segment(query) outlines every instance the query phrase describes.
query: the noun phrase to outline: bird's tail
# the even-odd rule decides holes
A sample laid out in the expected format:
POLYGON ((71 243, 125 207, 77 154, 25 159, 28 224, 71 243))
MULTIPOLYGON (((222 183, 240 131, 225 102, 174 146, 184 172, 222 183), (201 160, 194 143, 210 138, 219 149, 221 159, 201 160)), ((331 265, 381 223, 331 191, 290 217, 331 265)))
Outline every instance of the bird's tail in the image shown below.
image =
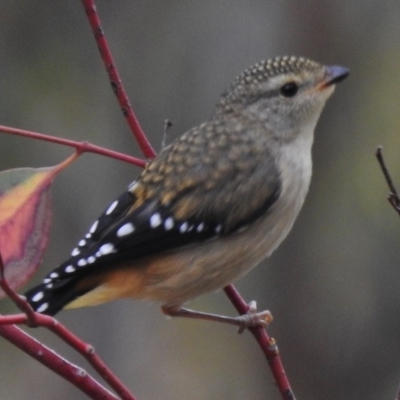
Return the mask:
POLYGON ((45 281, 26 292, 25 297, 32 308, 37 312, 44 314, 53 316, 62 309, 66 307, 72 301, 90 291, 94 287, 88 286, 79 288, 75 279, 62 279, 58 281, 54 280, 49 283, 45 281))

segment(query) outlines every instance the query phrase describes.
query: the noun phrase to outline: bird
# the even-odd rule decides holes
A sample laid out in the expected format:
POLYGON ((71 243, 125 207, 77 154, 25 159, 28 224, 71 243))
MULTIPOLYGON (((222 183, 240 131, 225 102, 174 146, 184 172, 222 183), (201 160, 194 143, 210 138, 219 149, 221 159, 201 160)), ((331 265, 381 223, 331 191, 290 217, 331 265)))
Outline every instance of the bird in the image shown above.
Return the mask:
POLYGON ((332 94, 337 83, 348 77, 349 69, 336 65, 327 66, 303 57, 283 56, 259 62, 244 71, 223 92, 210 118, 205 122, 189 130, 161 150, 125 192, 113 201, 93 224, 71 253, 69 258, 45 277, 41 283, 24 295, 35 312, 54 316, 59 310, 96 305, 123 297, 158 302, 166 315, 215 320, 241 326, 245 323, 251 326, 265 323, 265 314, 250 323, 242 317, 229 317, 210 314, 184 308, 185 303, 207 293, 214 292, 237 280, 270 255, 288 235, 308 193, 312 172, 312 147, 315 127, 326 101, 332 94))

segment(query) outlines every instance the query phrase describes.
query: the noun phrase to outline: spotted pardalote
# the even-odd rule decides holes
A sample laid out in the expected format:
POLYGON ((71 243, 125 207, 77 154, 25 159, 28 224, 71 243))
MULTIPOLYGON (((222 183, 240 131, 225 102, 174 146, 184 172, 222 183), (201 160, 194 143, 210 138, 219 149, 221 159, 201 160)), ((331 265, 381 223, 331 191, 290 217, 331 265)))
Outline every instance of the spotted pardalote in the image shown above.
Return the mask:
POLYGON ((311 178, 311 151, 315 126, 325 103, 332 93, 336 83, 348 76, 348 69, 338 66, 325 66, 310 60, 294 57, 281 57, 257 63, 237 77, 222 95, 210 119, 185 133, 171 144, 164 148, 122 195, 115 200, 93 224, 66 261, 46 276, 42 283, 27 292, 27 300, 37 312, 53 315, 62 309, 94 305, 119 298, 127 297, 160 302, 166 314, 202 317, 201 313, 181 308, 184 303, 203 294, 217 290, 236 280, 272 253, 287 235, 304 202, 311 178))

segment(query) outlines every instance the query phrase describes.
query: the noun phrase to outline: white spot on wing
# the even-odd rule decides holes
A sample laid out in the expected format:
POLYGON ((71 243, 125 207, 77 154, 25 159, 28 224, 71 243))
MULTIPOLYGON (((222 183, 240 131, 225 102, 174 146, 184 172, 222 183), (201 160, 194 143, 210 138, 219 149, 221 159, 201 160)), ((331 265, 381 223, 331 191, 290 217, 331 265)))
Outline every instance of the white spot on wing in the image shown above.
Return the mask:
POLYGON ((39 307, 38 307, 36 311, 40 313, 41 313, 48 309, 49 305, 48 303, 44 303, 39 307))
POLYGON ((107 244, 103 244, 99 249, 99 253, 102 255, 104 255, 112 253, 115 249, 114 245, 111 243, 105 243, 107 244))
POLYGON ((59 274, 55 272, 53 272, 48 276, 53 279, 60 277, 59 276, 59 274))
POLYGON ((150 219, 150 226, 153 228, 155 228, 161 225, 162 221, 161 217, 159 213, 156 213, 152 215, 150 219))
POLYGON ((95 256, 91 256, 89 257, 88 257, 87 261, 89 262, 87 263, 91 263, 90 264, 95 262, 96 258, 95 256))
POLYGON ((165 229, 168 230, 172 229, 174 225, 174 219, 171 217, 170 217, 165 220, 164 225, 165 229))
POLYGON ((79 255, 80 251, 78 248, 74 248, 72 252, 71 251, 71 256, 74 256, 72 257, 79 255))
POLYGON ((79 241, 78 246, 82 247, 86 245, 86 240, 83 239, 79 241))
POLYGON ((69 265, 65 268, 65 272, 67 273, 71 273, 75 271, 75 267, 73 265, 69 265))
POLYGON ((43 281, 44 284, 51 282, 51 279, 49 278, 45 278, 43 281))
POLYGON ((115 201, 110 205, 105 214, 108 215, 109 215, 114 211, 118 204, 118 201, 117 200, 115 201))
POLYGON ((85 259, 80 259, 77 263, 77 265, 81 267, 86 265, 87 263, 85 259))
POLYGON ((117 236, 120 237, 126 236, 134 232, 135 229, 132 223, 126 223, 117 230, 117 236))
POLYGON ((41 300, 42 298, 43 300, 44 294, 42 291, 37 293, 32 297, 32 302, 37 302, 41 300))
POLYGON ((199 232, 203 231, 204 227, 204 223, 200 223, 197 227, 197 232, 199 232))
POLYGON ((186 222, 184 222, 180 227, 179 229, 181 233, 185 233, 188 229, 188 223, 186 222))
POLYGON ((45 286, 47 290, 48 289, 51 289, 53 287, 53 283, 50 283, 45 286))
POLYGON ((216 234, 217 233, 220 233, 222 229, 222 225, 220 223, 215 229, 216 234))
POLYGON ((96 230, 98 225, 98 221, 95 221, 91 227, 89 231, 90 234, 93 234, 96 230))

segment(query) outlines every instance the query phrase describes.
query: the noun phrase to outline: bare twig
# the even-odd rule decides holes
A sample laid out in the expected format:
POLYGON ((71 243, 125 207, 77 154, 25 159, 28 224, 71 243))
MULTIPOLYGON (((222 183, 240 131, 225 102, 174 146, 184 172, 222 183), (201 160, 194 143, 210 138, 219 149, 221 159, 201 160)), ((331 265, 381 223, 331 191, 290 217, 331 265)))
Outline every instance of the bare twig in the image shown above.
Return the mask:
POLYGON ((400 215, 400 199, 388 169, 384 160, 383 154, 382 151, 382 146, 379 146, 376 151, 376 153, 375 153, 386 181, 389 187, 390 191, 388 198, 389 203, 390 203, 397 213, 400 215))
MULTIPOLYGON (((108 393, 108 391, 99 384, 93 378, 80 368, 65 360, 62 357, 48 349, 24 332, 15 327, 9 326, 12 324, 25 324, 32 327, 42 326, 48 329, 83 356, 102 377, 115 391, 123 400, 135 400, 135 398, 124 385, 112 372, 100 358, 96 353, 93 346, 83 341, 52 317, 34 312, 34 311, 24 297, 18 295, 9 285, 4 276, 4 267, 0 253, 0 286, 4 291, 24 313, 8 316, 4 316, 0 315, 0 335, 9 340, 9 336, 15 334, 17 338, 21 339, 22 343, 11 342, 29 354, 33 353, 39 346, 52 354, 51 357, 42 362, 44 355, 35 358, 70 381, 75 377, 76 381, 71 382, 86 393, 88 381, 91 387, 96 387, 97 392, 101 388, 108 393), (57 357, 68 364, 68 372, 65 376, 66 369, 59 370, 59 366, 60 362, 57 357), (91 378, 87 381, 82 379, 82 370, 85 377, 91 378), (92 386, 96 384, 100 387, 92 386), (74 372, 71 374, 71 368, 74 372)), ((110 392, 111 397, 92 397, 95 399, 116 399, 110 392)))
POLYGON ((68 381, 92 399, 101 400, 118 400, 118 398, 101 385, 94 379, 83 369, 71 363, 17 327, 12 325, 0 325, 0 335, 4 338, 41 363, 68 381))
MULTIPOLYGON (((282 398, 284 400, 295 400, 295 397, 284 369, 278 348, 275 339, 269 337, 265 328, 260 327, 248 328, 255 338, 267 359, 272 373, 274 377, 282 398)), ((223 289, 238 312, 242 315, 247 314, 249 310, 249 306, 234 287, 233 285, 229 285, 223 289)))
MULTIPOLYGON (((54 363, 61 363, 64 367, 72 365, 16 327, 4 324, 27 324, 45 327, 49 329, 85 357, 100 374, 122 398, 134 400, 133 396, 128 391, 94 353, 94 348, 82 341, 54 319, 44 315, 35 313, 30 307, 28 303, 9 288, 3 276, 0 276, 0 285, 10 296, 24 313, 10 316, 0 316, 0 334, 20 348, 67 379, 71 379, 72 383, 79 387, 80 381, 76 379, 75 375, 86 379, 90 384, 86 383, 85 389, 80 389, 95 399, 117 399, 112 394, 108 392, 81 369, 74 366, 75 370, 70 367, 65 371, 53 368, 53 363, 46 362, 54 356, 54 363), (91 385, 101 392, 103 397, 87 389, 91 385)), ((82 0, 88 18, 113 88, 125 117, 142 151, 146 158, 153 158, 155 153, 143 131, 133 111, 123 86, 102 29, 99 17, 93 0, 82 0)), ((259 344, 267 359, 283 400, 296 400, 286 376, 275 340, 269 337, 265 329, 260 328, 249 328, 259 344)), ((0 131, 13 134, 47 141, 73 147, 80 152, 92 152, 135 164, 144 167, 145 161, 83 142, 81 143, 49 136, 37 133, 0 126, 0 131)), ((246 314, 250 307, 242 298, 233 286, 229 285, 224 289, 226 294, 240 314, 246 314)))
MULTIPOLYGON (((94 34, 109 76, 114 91, 131 128, 142 150, 146 157, 155 157, 155 152, 151 147, 145 135, 141 129, 131 107, 127 96, 124 90, 110 51, 102 29, 100 24, 100 20, 94 4, 94 0, 82 0, 94 34)), ((252 328, 250 330, 255 337, 267 358, 279 389, 284 400, 295 400, 292 390, 285 374, 275 341, 269 337, 263 328, 252 328)), ((249 309, 248 305, 240 296, 232 284, 224 289, 229 299, 241 314, 247 313, 249 309)))
POLYGON ((167 141, 168 131, 169 131, 173 124, 172 123, 169 119, 165 119, 164 123, 164 127, 162 140, 161 145, 161 149, 164 149, 165 145, 166 147, 167 141))
POLYGON ((104 64, 110 80, 112 88, 118 100, 124 116, 125 116, 129 126, 137 141, 145 157, 148 159, 154 158, 156 154, 141 127, 132 108, 128 97, 124 88, 109 47, 102 28, 101 23, 95 4, 94 0, 82 0, 84 7, 104 64))
MULTIPOLYGON (((389 202, 398 214, 400 215, 400 199, 395 186, 392 179, 389 171, 386 165, 383 155, 383 149, 381 145, 377 149, 375 154, 377 158, 384 176, 390 190, 388 198, 389 202)), ((396 395, 395 400, 400 400, 400 386, 396 395)))
POLYGON ((85 152, 98 154, 125 162, 141 167, 146 167, 146 161, 121 153, 114 151, 86 142, 80 142, 39 133, 0 125, 0 132, 40 140, 75 148, 80 154, 85 152))

